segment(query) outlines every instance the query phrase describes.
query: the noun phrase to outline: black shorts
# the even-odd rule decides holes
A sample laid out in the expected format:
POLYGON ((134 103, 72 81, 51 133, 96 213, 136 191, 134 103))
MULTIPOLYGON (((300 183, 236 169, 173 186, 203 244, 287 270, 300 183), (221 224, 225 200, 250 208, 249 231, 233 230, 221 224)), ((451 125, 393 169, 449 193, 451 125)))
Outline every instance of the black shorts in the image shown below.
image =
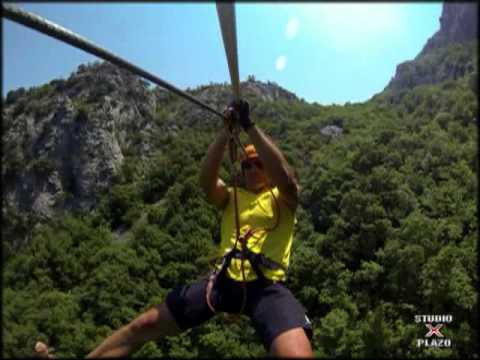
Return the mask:
MULTIPOLYGON (((283 332, 294 328, 301 327, 305 330, 307 337, 311 340, 313 333, 312 326, 303 307, 283 283, 279 282, 271 284, 266 284, 258 280, 246 282, 247 295, 244 313, 250 317, 254 327, 261 338, 265 347, 269 351, 272 341, 283 332)), ((166 303, 169 309, 181 330, 186 330, 199 325, 210 319, 215 315, 208 306, 206 302, 206 287, 209 279, 205 278, 189 285, 179 286, 167 294, 166 303)), ((239 313, 243 297, 243 291, 242 284, 223 275, 215 284, 211 293, 211 302, 217 312, 239 313)))

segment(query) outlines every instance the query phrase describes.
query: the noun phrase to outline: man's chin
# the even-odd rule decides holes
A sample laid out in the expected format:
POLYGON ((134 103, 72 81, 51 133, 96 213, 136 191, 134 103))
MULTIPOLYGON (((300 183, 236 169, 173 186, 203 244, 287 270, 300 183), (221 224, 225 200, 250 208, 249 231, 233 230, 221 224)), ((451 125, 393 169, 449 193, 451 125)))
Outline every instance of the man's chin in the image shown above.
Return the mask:
POLYGON ((264 183, 257 183, 248 187, 250 191, 252 191, 256 192, 261 190, 265 188, 266 184, 264 183))

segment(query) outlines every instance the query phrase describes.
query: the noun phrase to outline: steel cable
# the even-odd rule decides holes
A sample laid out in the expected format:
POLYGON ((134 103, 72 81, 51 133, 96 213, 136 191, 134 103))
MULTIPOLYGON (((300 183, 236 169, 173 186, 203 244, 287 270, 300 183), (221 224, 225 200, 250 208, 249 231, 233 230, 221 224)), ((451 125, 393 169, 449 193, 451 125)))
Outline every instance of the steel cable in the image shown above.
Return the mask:
POLYGON ((222 34, 224 46, 228 64, 234 97, 235 101, 240 99, 240 92, 239 73, 237 49, 236 25, 234 4, 230 2, 217 2, 216 4, 218 16, 222 34))
POLYGON ((10 20, 34 29, 42 33, 74 46, 127 70, 149 80, 158 85, 173 92, 174 93, 223 118, 226 118, 222 113, 171 84, 165 81, 143 69, 106 50, 90 41, 71 31, 39 16, 7 4, 2 4, 2 16, 10 20))

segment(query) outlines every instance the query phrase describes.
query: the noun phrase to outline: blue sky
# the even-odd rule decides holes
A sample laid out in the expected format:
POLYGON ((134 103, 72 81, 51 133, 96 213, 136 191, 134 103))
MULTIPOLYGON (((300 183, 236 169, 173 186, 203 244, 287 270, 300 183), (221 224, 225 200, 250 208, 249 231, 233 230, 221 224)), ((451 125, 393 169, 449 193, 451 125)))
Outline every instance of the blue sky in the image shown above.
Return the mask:
MULTIPOLYGON (((262 81, 272 81, 310 102, 325 104, 365 101, 383 89, 394 74, 397 65, 416 56, 429 38, 439 29, 442 3, 342 3, 241 3, 235 4, 239 57, 240 79, 245 80, 249 74, 262 81)), ((217 82, 230 81, 216 10, 215 3, 93 3, 19 3, 14 5, 42 16, 75 32, 182 89, 217 82)), ((80 64, 95 61, 95 57, 64 43, 2 18, 3 34, 3 96, 11 89, 41 85, 57 78, 67 78, 80 64)))

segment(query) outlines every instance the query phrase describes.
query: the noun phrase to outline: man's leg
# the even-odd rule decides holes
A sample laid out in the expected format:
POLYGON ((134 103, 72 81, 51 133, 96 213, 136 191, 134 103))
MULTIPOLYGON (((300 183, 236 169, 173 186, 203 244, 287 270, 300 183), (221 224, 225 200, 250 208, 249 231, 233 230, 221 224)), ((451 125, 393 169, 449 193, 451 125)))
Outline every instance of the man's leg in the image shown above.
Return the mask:
POLYGON ((144 344, 149 341, 159 339, 164 336, 178 335, 181 331, 178 327, 168 308, 165 303, 152 308, 139 316, 127 325, 116 331, 106 339, 94 350, 86 358, 113 357, 123 357, 134 351, 138 350, 144 344))
POLYGON ((310 342, 307 337, 303 328, 299 327, 297 328, 291 329, 284 332, 277 336, 273 341, 270 348, 270 355, 277 357, 313 357, 313 353, 310 342))
POLYGON ((266 349, 271 356, 294 357, 313 357, 312 347, 309 339, 313 334, 312 324, 306 315, 303 307, 283 283, 276 283, 268 285, 255 285, 253 282, 247 292, 249 299, 247 308, 248 314, 252 318, 253 325, 260 336, 266 349))

